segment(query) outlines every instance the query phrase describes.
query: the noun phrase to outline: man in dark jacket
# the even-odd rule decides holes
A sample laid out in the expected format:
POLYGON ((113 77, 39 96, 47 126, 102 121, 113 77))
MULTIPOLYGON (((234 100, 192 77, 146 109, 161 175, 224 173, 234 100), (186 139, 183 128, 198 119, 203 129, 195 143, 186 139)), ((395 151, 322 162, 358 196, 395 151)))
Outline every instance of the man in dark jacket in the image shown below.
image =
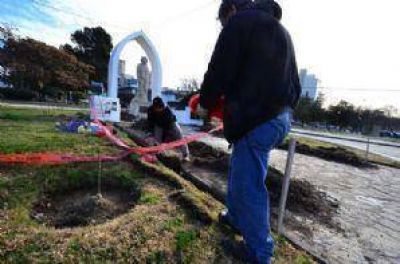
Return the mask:
POLYGON ((249 260, 258 263, 270 263, 270 259, 273 254, 273 240, 270 234, 269 215, 269 196, 265 185, 270 151, 284 139, 290 129, 290 115, 292 110, 297 105, 301 91, 293 45, 289 34, 279 22, 282 12, 278 4, 271 0, 260 0, 254 3, 250 0, 223 0, 220 9, 219 15, 223 28, 218 40, 202 84, 200 103, 204 109, 213 109, 220 97, 225 97, 224 116, 224 133, 228 141, 233 144, 233 150, 229 175, 227 203, 228 211, 221 215, 221 221, 228 222, 241 232, 245 242, 242 246, 244 254, 249 260))
MULTIPOLYGON (((152 104, 148 110, 148 121, 150 128, 154 131, 154 135, 156 139, 159 143, 173 141, 177 140, 182 139, 182 132, 180 127, 176 121, 176 116, 172 112, 170 108, 164 104, 163 100, 159 97, 155 97, 152 104)), ((189 161, 190 157, 188 146, 186 144, 182 146, 181 145, 180 150, 184 160, 189 161)))

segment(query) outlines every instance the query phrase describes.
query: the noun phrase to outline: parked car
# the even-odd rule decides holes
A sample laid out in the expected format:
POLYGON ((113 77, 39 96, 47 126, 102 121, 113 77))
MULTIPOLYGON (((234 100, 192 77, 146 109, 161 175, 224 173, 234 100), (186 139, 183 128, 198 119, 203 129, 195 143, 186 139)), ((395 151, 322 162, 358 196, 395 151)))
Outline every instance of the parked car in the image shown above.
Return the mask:
POLYGON ((393 138, 400 139, 400 131, 395 131, 384 130, 380 131, 380 137, 384 137, 393 138))
POLYGON ((393 132, 387 130, 384 130, 380 131, 379 135, 381 136, 379 137, 393 137, 393 132))

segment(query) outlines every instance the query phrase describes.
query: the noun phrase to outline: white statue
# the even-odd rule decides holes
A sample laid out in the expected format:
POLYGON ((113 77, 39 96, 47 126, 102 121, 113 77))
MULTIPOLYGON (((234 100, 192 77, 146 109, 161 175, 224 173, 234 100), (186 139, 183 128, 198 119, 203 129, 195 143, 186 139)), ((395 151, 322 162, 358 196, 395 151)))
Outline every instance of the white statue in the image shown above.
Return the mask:
POLYGON ((138 64, 137 69, 138 89, 136 94, 134 98, 131 103, 130 109, 130 113, 137 118, 138 117, 139 117, 141 107, 148 107, 149 103, 148 97, 148 93, 151 85, 151 74, 148 65, 148 60, 145 56, 141 58, 141 63, 138 64))

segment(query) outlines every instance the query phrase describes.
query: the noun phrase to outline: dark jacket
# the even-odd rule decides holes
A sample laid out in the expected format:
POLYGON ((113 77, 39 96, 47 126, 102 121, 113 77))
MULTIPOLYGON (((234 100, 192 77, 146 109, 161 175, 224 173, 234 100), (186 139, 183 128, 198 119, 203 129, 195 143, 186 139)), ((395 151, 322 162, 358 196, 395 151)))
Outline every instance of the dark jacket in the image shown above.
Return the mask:
POLYGON ((224 134, 229 142, 233 142, 241 138, 247 133, 263 123, 275 117, 288 107, 295 108, 298 102, 301 90, 293 45, 289 34, 281 24, 271 15, 272 11, 260 7, 242 11, 233 16, 221 32, 201 88, 201 95, 200 104, 207 109, 211 109, 215 107, 218 97, 225 96, 224 119, 224 134))
POLYGON ((170 129, 172 126, 176 121, 176 117, 172 112, 169 107, 165 107, 163 111, 159 112, 154 111, 154 107, 152 105, 148 110, 148 122, 151 129, 155 128, 154 127, 154 126, 158 126, 164 129, 170 129))

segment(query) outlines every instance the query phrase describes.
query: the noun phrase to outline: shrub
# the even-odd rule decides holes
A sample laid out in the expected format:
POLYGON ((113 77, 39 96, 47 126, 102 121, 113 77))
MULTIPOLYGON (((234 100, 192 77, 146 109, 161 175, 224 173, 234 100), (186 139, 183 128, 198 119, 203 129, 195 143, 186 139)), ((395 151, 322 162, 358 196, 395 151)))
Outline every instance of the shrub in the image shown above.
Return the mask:
POLYGON ((1 89, 0 90, 0 98, 2 98, 10 100, 23 100, 27 101, 37 99, 38 96, 37 93, 31 90, 25 89, 5 88, 1 89))

